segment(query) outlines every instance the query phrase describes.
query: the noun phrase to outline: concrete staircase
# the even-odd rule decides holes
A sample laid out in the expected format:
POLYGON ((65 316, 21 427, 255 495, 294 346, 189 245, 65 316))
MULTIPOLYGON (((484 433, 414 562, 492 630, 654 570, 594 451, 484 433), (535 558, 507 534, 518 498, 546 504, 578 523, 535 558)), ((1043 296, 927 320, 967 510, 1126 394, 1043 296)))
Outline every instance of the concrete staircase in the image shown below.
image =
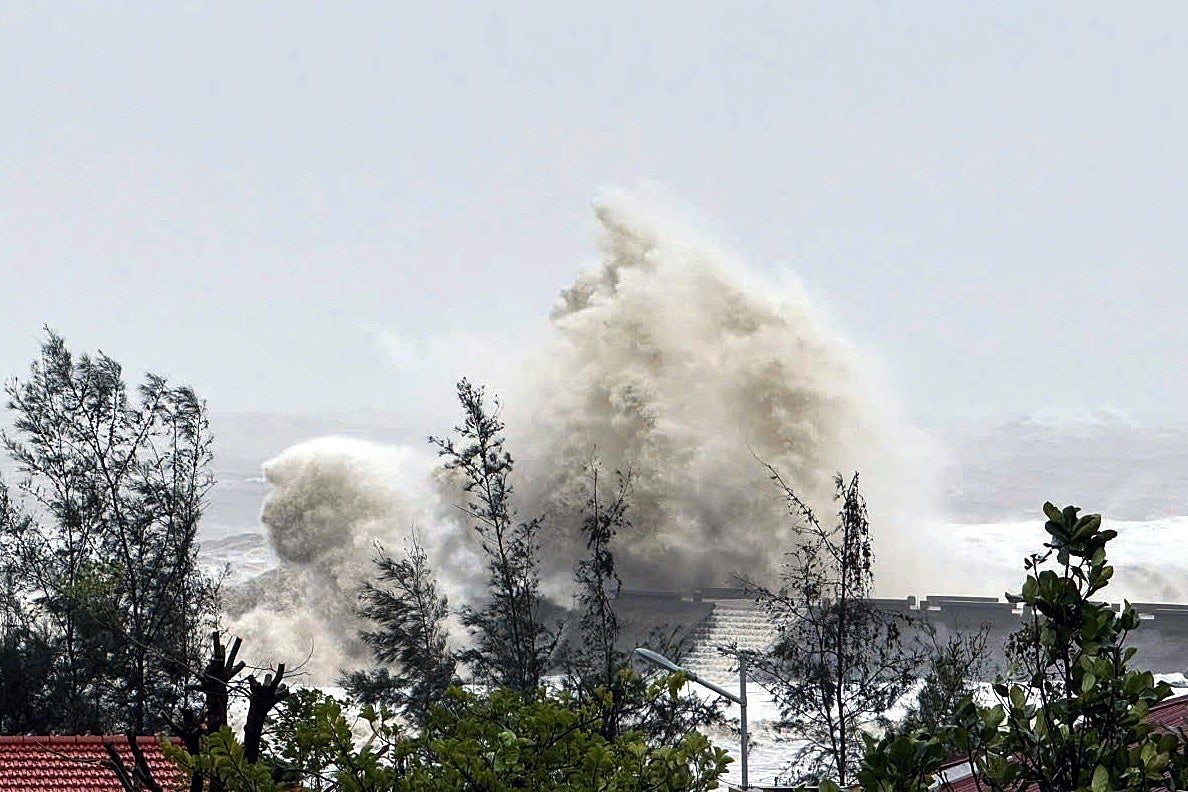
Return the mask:
POLYGON ((682 664, 691 670, 712 680, 728 679, 736 663, 735 659, 718 651, 718 646, 736 646, 741 649, 757 651, 766 648, 777 636, 766 612, 750 600, 717 600, 713 610, 704 623, 690 632, 689 637, 693 648, 682 658, 682 664))

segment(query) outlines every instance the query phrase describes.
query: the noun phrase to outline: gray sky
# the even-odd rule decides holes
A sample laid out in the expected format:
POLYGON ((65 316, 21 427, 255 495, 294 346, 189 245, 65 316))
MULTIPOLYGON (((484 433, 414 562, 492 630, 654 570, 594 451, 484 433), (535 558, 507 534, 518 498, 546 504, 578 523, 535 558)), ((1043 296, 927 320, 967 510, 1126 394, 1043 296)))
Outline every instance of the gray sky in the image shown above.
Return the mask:
POLYGON ((47 322, 79 349, 101 347, 138 372, 149 367, 193 384, 220 410, 420 410, 449 396, 448 376, 535 333, 558 292, 591 257, 589 200, 602 188, 653 179, 696 208, 713 235, 772 276, 795 270, 855 343, 880 357, 907 412, 925 424, 970 415, 1115 409, 1188 420, 1188 385, 1181 333, 1188 272, 1181 262, 1188 240, 1188 114, 1182 84, 1188 69, 1188 7, 1178 4, 899 3, 542 3, 286 3, 4 3, 0 22, 0 373, 22 373, 47 322))

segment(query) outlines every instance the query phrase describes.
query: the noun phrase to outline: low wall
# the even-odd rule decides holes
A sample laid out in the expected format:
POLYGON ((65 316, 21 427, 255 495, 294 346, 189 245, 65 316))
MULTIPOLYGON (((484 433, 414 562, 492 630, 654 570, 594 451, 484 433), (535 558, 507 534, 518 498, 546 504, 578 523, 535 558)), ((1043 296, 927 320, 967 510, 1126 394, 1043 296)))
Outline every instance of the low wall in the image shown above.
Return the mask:
MULTIPOLYGON (((658 635, 678 642, 712 613, 715 602, 751 598, 745 590, 736 588, 703 588, 694 590, 623 590, 616 605, 622 627, 621 647, 627 652, 636 646, 656 643, 658 635)), ((1001 664, 1004 660, 1001 650, 1005 638, 1021 626, 1025 614, 1019 606, 991 597, 930 595, 925 597, 885 598, 871 600, 886 612, 902 614, 925 620, 942 640, 957 631, 969 632, 988 624, 992 663, 1001 664)), ((1141 616, 1140 628, 1130 635, 1130 644, 1138 649, 1137 666, 1159 673, 1188 673, 1188 605, 1173 603, 1132 603, 1141 616)))

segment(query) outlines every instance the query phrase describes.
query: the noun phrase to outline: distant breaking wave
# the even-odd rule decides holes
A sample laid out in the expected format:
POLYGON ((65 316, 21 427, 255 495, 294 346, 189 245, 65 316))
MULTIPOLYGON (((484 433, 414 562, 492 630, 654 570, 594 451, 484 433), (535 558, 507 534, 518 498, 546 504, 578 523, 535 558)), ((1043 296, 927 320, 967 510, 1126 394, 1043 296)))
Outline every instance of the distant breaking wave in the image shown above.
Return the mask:
MULTIPOLYGON (((797 281, 769 284, 690 230, 655 219, 660 214, 629 194, 615 194, 595 205, 601 260, 563 291, 549 318, 550 334, 503 393, 508 447, 516 457, 519 516, 545 516, 543 576, 548 593, 564 603, 579 542, 576 529, 588 491, 584 466, 596 455, 606 473, 630 468, 636 476, 630 530, 616 540, 617 561, 628 586, 666 588, 729 584, 738 572, 762 579, 772 578, 791 539, 786 506, 760 461, 776 466, 830 521, 833 474, 861 470, 875 525, 881 588, 893 593, 931 573, 926 541, 907 526, 931 504, 932 482, 916 435, 899 424, 869 365, 822 320, 797 281)), ((277 572, 239 593, 233 627, 280 658, 311 653, 310 672, 324 679, 357 653, 351 604, 376 540, 397 549, 414 528, 426 544, 447 591, 456 598, 474 593, 482 575, 470 529, 453 506, 459 499, 427 450, 325 438, 291 447, 263 467, 271 490, 261 514, 279 563, 277 572)))

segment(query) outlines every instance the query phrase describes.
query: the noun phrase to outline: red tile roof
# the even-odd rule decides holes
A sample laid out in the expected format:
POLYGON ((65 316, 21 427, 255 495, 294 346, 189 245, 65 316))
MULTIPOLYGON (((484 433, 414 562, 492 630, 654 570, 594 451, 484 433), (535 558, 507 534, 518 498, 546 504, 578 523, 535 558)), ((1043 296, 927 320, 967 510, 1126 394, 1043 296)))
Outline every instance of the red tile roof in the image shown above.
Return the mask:
MULTIPOLYGON (((0 736, 0 791, 49 792, 121 792, 122 788, 113 771, 104 764, 110 760, 104 745, 109 743, 115 746, 129 769, 134 767, 135 761, 124 734, 104 736, 0 736)), ((158 737, 138 737, 137 741, 157 781, 166 789, 185 789, 183 774, 163 755, 158 737)))
POLYGON ((1176 729, 1177 727, 1188 726, 1188 694, 1164 700, 1151 709, 1148 717, 1151 722, 1169 731, 1176 729))

